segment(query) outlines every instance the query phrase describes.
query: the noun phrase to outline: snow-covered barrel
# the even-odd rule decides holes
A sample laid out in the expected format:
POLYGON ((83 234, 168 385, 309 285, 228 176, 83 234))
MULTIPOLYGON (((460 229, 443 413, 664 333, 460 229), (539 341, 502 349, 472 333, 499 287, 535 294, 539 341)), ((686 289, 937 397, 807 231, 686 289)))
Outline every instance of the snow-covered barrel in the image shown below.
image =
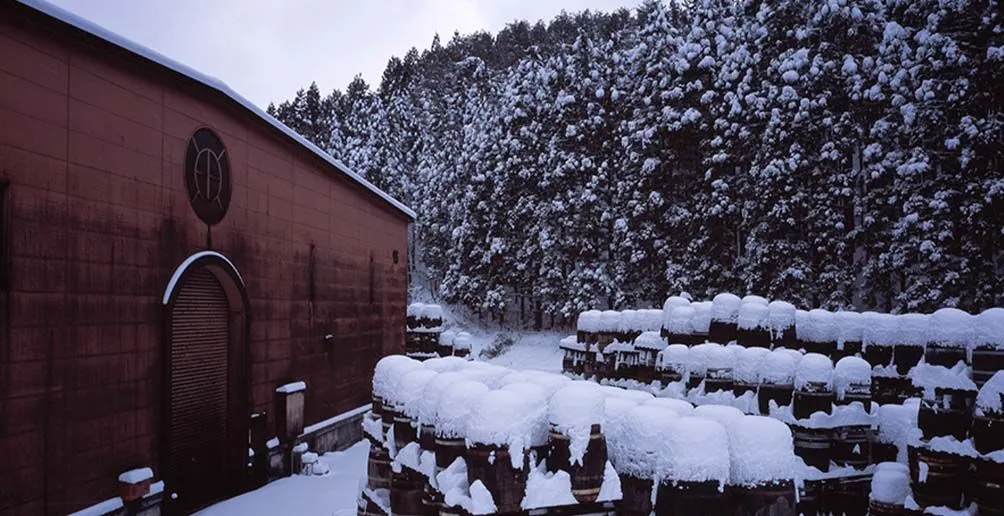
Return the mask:
POLYGON ((808 338, 806 350, 809 352, 819 353, 831 358, 836 354, 839 329, 836 323, 835 314, 829 311, 821 309, 814 309, 809 312, 809 319, 812 329, 808 338))
POLYGON ((691 347, 687 357, 688 359, 686 366, 688 374, 686 387, 689 389, 695 388, 706 379, 708 364, 715 349, 725 349, 720 344, 714 343, 704 343, 691 347))
POLYGON ((635 334, 635 329, 637 325, 637 321, 638 311, 633 309, 621 310, 616 333, 615 340, 626 343, 634 342, 633 341, 635 334))
POLYGON ((668 344, 681 344, 690 346, 699 343, 697 333, 694 327, 694 318, 696 314, 696 310, 690 306, 681 306, 674 309, 668 322, 667 333, 668 344))
POLYGON ((908 373, 910 369, 918 364, 925 355, 925 343, 929 335, 930 318, 927 314, 909 313, 896 316, 898 327, 897 335, 893 353, 893 361, 899 374, 904 375, 908 373))
POLYGON ((972 486, 969 491, 969 496, 977 505, 979 515, 1004 516, 1004 453, 997 452, 978 457, 974 461, 975 467, 972 486))
POLYGON ((671 321, 673 312, 677 307, 688 306, 692 303, 687 299, 680 296, 669 296, 663 304, 662 317, 661 337, 668 338, 670 334, 671 321))
POLYGON ((453 356, 454 352, 453 342, 456 332, 450 330, 446 330, 439 334, 438 339, 437 354, 441 357, 453 356))
POLYGON ((906 499, 911 493, 909 471, 906 465, 895 462, 882 462, 877 465, 872 477, 869 501, 869 515, 874 516, 899 516, 905 514, 905 505, 906 499))
POLYGON ((760 372, 763 367, 766 357, 770 352, 769 350, 761 347, 751 347, 740 350, 736 358, 733 370, 733 392, 736 397, 740 396, 747 392, 751 392, 756 393, 760 382, 760 372))
POLYGON ((421 360, 427 359, 436 355, 439 342, 439 336, 442 330, 442 310, 440 306, 435 304, 413 303, 407 307, 407 326, 405 344, 405 351, 408 356, 421 360))
POLYGON ((834 357, 835 361, 847 356, 855 356, 862 353, 863 331, 864 331, 863 318, 860 313, 849 311, 838 311, 833 314, 833 323, 835 327, 836 337, 836 351, 834 357))
POLYGON ((865 312, 861 314, 863 327, 862 333, 864 358, 873 366, 887 366, 892 363, 893 353, 893 348, 897 339, 897 334, 899 325, 895 315, 872 312, 865 312))
POLYGON ((736 340, 738 317, 741 304, 741 299, 736 295, 729 293, 722 293, 714 296, 712 307, 712 317, 708 337, 711 341, 724 344, 736 340))
POLYGON ((770 412, 770 401, 779 406, 786 406, 792 404, 794 385, 794 380, 797 362, 793 355, 785 349, 781 348, 772 351, 764 357, 763 366, 760 372, 760 385, 758 391, 758 398, 760 413, 767 416, 770 412))
POLYGON ((832 407, 835 397, 833 386, 834 367, 830 358, 825 355, 817 353, 808 353, 802 359, 797 366, 794 384, 794 395, 792 411, 793 415, 796 420, 809 418, 814 412, 832 413, 832 407))
POLYGON ((490 391, 483 383, 470 380, 461 380, 451 385, 439 398, 436 410, 435 433, 435 444, 436 472, 438 473, 449 467, 456 459, 465 455, 465 437, 475 404, 490 391))
MULTIPOLYGON (((975 412, 972 423, 971 433, 976 450, 983 455, 1004 450, 1004 370, 996 372, 980 389, 976 399, 975 412)), ((1004 453, 1000 453, 1001 458, 1004 463, 1004 453)))
POLYGON ((606 310, 601 313, 597 322, 597 340, 600 351, 606 346, 617 340, 620 323, 622 317, 622 313, 614 310, 606 310))
POLYGON ((771 348, 771 334, 768 305, 755 302, 743 302, 740 308, 737 321, 737 342, 744 347, 771 348))
POLYGON ((909 433, 915 426, 917 406, 907 406, 899 404, 888 404, 879 406, 878 413, 878 431, 872 443, 872 458, 874 463, 905 461, 909 433))
POLYGON ((966 494, 972 481, 971 468, 972 462, 979 456, 968 441, 963 442, 950 437, 937 437, 929 441, 915 440, 910 444, 910 470, 913 498, 920 507, 945 507, 959 511, 968 505, 966 494))
POLYGON ((951 369, 937 365, 921 364, 910 371, 909 377, 915 387, 922 390, 922 399, 918 416, 918 426, 925 439, 947 436, 952 436, 959 440, 966 439, 971 425, 977 393, 976 385, 968 378, 964 364, 951 369))
POLYGON ((390 355, 379 360, 375 366, 372 381, 372 396, 374 411, 381 415, 384 436, 389 431, 393 423, 395 412, 394 402, 386 398, 396 391, 398 382, 409 372, 422 368, 422 363, 402 355, 390 355))
POLYGON ((471 352, 471 334, 467 332, 458 332, 453 339, 453 353, 455 357, 465 358, 469 356, 471 352))
POLYGON ((735 354, 730 350, 723 346, 715 344, 703 344, 695 347, 695 351, 700 346, 707 346, 707 354, 706 358, 704 388, 705 393, 710 393, 718 391, 731 391, 733 387, 733 370, 735 362, 735 354))
POLYGON ((577 342, 584 343, 594 344, 598 342, 598 335, 599 321, 601 316, 601 312, 597 310, 588 310, 580 313, 577 319, 577 342))
POLYGON ((864 410, 870 411, 872 399, 871 392, 871 368, 869 363, 862 358, 854 356, 847 356, 839 360, 834 367, 834 384, 836 392, 836 404, 847 405, 857 402, 862 403, 864 410))
POLYGON ((393 419, 394 438, 396 449, 400 450, 409 443, 418 441, 419 421, 418 402, 424 394, 425 385, 439 374, 434 371, 424 368, 420 368, 409 372, 403 376, 398 384, 397 389, 389 398, 394 404, 395 409, 393 419))
POLYGON ((607 446, 601 427, 605 419, 605 408, 606 400, 603 392, 593 385, 582 382, 574 382, 553 393, 548 406, 549 433, 547 462, 548 470, 554 472, 561 470, 568 472, 571 478, 572 494, 579 503, 590 503, 596 501, 603 481, 607 456, 607 446))
POLYGON ((469 484, 481 481, 491 495, 499 512, 519 511, 529 473, 528 452, 532 448, 544 445, 547 441, 548 427, 548 403, 541 389, 534 395, 528 383, 527 389, 490 391, 478 399, 468 421, 466 437, 469 446, 466 452, 469 484))
POLYGON ((653 481, 658 474, 663 453, 664 439, 674 420, 679 417, 673 409, 657 404, 643 404, 620 412, 620 418, 613 421, 614 414, 608 414, 607 423, 611 435, 610 460, 619 476, 623 495, 617 507, 618 514, 637 516, 648 516, 652 511, 653 481))
POLYGON ((663 386, 683 380, 686 373, 690 350, 686 345, 680 344, 671 344, 657 354, 656 371, 659 378, 663 386))
POLYGON ((424 494, 424 485, 427 479, 415 469, 394 464, 391 477, 390 500, 390 507, 392 515, 413 516, 421 516, 425 515, 424 494))
POLYGON ((1004 308, 991 308, 980 313, 973 319, 974 333, 972 356, 972 373, 974 382, 980 387, 998 371, 1004 370, 1004 308))
POLYGON ((927 344, 924 356, 926 363, 948 367, 954 367, 959 361, 970 363, 966 352, 973 341, 973 327, 974 317, 964 311, 953 308, 941 308, 929 317, 930 323, 927 344))
POLYGON ((645 332, 655 332, 658 336, 662 326, 662 310, 654 309, 638 309, 636 313, 634 326, 635 338, 645 332))
POLYGON ((771 331, 772 347, 780 347, 794 349, 797 347, 795 320, 796 308, 790 303, 783 301, 771 301, 768 306, 768 317, 771 331))
MULTIPOLYGON (((435 446, 436 422, 440 399, 452 385, 466 379, 459 371, 442 371, 424 385, 421 395, 408 410, 417 412, 417 418, 419 426, 419 442, 423 451, 435 452, 435 446)), ((448 357, 453 360, 458 360, 453 357, 448 357)), ((424 363, 430 364, 431 360, 424 363)))
POLYGON ((730 514, 732 510, 731 491, 727 486, 730 474, 728 435, 725 427, 719 422, 704 417, 679 417, 670 424, 668 432, 662 435, 664 442, 661 460, 660 483, 657 494, 655 510, 657 514, 671 514, 683 516, 699 516, 707 514, 730 514))
POLYGON ((649 383, 657 378, 656 371, 656 357, 666 346, 665 342, 657 331, 645 331, 635 339, 634 346, 638 354, 638 363, 636 373, 636 378, 643 383, 649 383))
POLYGON ((406 309, 406 326, 409 330, 418 328, 424 326, 420 320, 424 315, 425 304, 417 302, 408 305, 406 309))
POLYGON ((727 426, 730 457, 730 484, 733 497, 733 515, 740 516, 766 515, 795 516, 795 472, 798 461, 793 452, 792 434, 785 424, 775 419, 759 416, 745 416, 727 426))
POLYGON ((710 328, 712 319, 713 301, 702 301, 700 302, 692 302, 690 306, 695 310, 692 322, 693 331, 695 336, 693 340, 695 344, 709 341, 710 328))
POLYGON ((562 372, 566 374, 582 375, 584 371, 586 359, 586 354, 588 350, 588 344, 581 342, 574 336, 570 336, 563 339, 559 342, 559 347, 562 351, 563 355, 562 362, 562 372))

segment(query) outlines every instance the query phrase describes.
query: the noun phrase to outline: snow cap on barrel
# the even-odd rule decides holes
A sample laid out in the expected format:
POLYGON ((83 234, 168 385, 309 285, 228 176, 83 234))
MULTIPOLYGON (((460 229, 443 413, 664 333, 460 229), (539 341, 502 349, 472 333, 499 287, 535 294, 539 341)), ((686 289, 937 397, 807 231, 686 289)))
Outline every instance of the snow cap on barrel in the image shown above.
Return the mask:
POLYGON ((973 316, 961 310, 954 308, 941 308, 930 316, 930 334, 928 343, 946 347, 965 348, 973 341, 973 316))
POLYGON ((384 399, 395 387, 396 382, 408 372, 422 367, 422 363, 403 355, 389 355, 379 360, 375 367, 372 382, 373 390, 373 394, 384 399))
POLYGON ((793 479, 797 460, 794 454, 793 437, 787 425, 773 418, 760 416, 746 416, 731 423, 728 428, 728 436, 730 456, 730 484, 740 486, 756 486, 767 482, 793 479))
POLYGON ((712 317, 715 321, 732 322, 736 322, 738 317, 739 309, 741 305, 741 299, 736 295, 729 293, 720 293, 713 298, 712 307, 712 317))
POLYGON ((985 310, 976 316, 973 321, 974 331, 974 345, 978 348, 987 347, 999 350, 1004 349, 1004 308, 995 308, 985 310))

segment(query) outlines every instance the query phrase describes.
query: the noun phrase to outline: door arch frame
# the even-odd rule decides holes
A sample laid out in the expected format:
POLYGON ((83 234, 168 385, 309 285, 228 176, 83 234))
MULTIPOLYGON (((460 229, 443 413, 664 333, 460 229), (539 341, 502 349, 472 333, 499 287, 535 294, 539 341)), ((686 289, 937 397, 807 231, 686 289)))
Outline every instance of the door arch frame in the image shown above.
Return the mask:
POLYGON ((161 477, 165 482, 165 506, 171 514, 172 479, 168 478, 168 456, 170 451, 171 383, 172 316, 177 296, 189 275, 195 271, 206 269, 212 273, 222 287, 228 302, 229 322, 228 363, 228 399, 227 472, 226 485, 220 490, 226 496, 232 496, 242 491, 246 483, 247 441, 250 420, 251 396, 250 326, 251 322, 250 303, 242 276, 231 260, 217 251, 203 250, 190 255, 176 268, 169 281, 162 296, 162 355, 160 440, 158 462, 161 477))

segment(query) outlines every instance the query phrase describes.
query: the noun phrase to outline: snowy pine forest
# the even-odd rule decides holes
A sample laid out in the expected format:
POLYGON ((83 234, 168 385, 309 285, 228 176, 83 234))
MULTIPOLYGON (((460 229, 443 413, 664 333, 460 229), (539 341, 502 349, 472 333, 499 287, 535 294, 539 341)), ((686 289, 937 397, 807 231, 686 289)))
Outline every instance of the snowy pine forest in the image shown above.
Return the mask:
POLYGON ((378 86, 359 79, 325 97, 314 84, 268 110, 273 115, 418 212, 412 257, 445 300, 497 318, 515 308, 562 321, 585 309, 659 306, 668 294, 684 291, 708 300, 720 292, 753 293, 809 307, 926 311, 953 305, 973 312, 1004 303, 1004 37, 998 0, 671 0, 645 2, 634 11, 568 13, 546 22, 514 22, 498 33, 455 34, 445 46, 437 35, 429 48, 390 59, 378 86))

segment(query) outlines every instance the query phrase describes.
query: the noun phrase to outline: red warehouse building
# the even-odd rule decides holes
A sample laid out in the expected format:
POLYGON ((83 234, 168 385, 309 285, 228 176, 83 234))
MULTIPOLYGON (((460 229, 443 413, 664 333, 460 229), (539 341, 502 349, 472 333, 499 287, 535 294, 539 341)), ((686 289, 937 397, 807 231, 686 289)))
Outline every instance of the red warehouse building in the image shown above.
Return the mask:
POLYGON ((251 413, 268 414, 268 436, 275 435, 276 387, 292 382, 306 383, 303 419, 314 433, 368 402, 370 372, 380 356, 402 351, 407 284, 406 233, 414 213, 298 136, 224 85, 42 1, 0 2, 0 344, 0 514, 65 514, 119 496, 119 473, 148 466, 182 513, 245 489, 251 413))

